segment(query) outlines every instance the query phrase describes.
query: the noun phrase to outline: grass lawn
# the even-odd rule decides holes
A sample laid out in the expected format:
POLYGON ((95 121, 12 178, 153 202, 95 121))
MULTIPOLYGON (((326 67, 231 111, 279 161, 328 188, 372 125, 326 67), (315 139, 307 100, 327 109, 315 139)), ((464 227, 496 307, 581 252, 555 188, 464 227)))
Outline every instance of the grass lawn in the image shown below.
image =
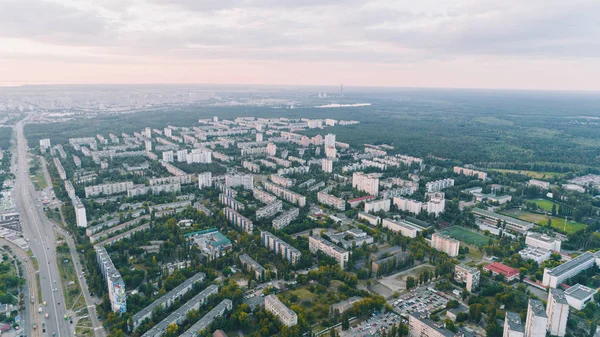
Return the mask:
POLYGON ((70 310, 76 311, 86 307, 85 300, 80 289, 78 279, 70 253, 62 252, 58 248, 56 258, 65 298, 65 307, 70 310))
POLYGON ((440 231, 444 234, 461 241, 465 242, 465 243, 479 247, 482 247, 488 244, 490 238, 486 236, 459 226, 452 226, 440 231))
POLYGON ((537 206, 544 210, 548 212, 552 212, 552 209, 553 205, 556 205, 556 209, 558 209, 558 205, 551 201, 543 199, 535 199, 531 201, 533 201, 535 202, 537 206))

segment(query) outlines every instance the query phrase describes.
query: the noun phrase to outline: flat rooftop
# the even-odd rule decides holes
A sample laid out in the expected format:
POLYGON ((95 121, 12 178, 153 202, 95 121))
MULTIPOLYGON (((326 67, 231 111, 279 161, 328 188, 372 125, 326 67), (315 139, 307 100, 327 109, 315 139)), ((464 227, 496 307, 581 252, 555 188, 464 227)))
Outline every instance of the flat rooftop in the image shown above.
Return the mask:
POLYGON ((580 284, 577 284, 564 291, 565 295, 572 297, 579 300, 584 300, 588 298, 589 297, 594 295, 596 291, 595 290, 580 284))
POLYGON ((520 332, 524 332, 524 327, 520 318, 519 314, 513 312, 507 311, 506 313, 505 320, 507 321, 511 331, 520 332))
POLYGON ((563 274, 580 265, 588 262, 591 260, 595 260, 597 257, 595 253, 588 252, 584 252, 584 253, 550 270, 549 275, 558 277, 563 274))

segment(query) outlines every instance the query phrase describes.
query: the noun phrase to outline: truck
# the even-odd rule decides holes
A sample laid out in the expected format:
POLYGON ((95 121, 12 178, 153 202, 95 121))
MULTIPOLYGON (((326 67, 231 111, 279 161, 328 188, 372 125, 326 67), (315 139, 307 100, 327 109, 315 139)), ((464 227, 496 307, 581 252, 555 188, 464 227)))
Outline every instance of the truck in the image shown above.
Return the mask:
POLYGON ((39 307, 38 312, 41 313, 42 313, 43 310, 42 307, 39 307))

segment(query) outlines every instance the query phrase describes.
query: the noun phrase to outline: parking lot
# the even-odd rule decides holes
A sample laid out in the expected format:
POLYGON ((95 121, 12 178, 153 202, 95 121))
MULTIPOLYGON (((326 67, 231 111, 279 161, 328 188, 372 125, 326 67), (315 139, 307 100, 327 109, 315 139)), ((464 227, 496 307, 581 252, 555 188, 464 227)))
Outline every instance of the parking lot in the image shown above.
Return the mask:
POLYGON ((346 331, 340 331, 340 337, 350 337, 373 336, 379 336, 381 332, 385 331, 391 328, 393 324, 399 325, 401 317, 393 312, 389 312, 385 314, 372 315, 370 318, 359 323, 351 323, 351 327, 346 331))
POLYGON ((401 313, 424 312, 431 312, 445 307, 449 299, 432 288, 422 287, 404 295, 397 299, 390 301, 390 303, 394 309, 401 313))

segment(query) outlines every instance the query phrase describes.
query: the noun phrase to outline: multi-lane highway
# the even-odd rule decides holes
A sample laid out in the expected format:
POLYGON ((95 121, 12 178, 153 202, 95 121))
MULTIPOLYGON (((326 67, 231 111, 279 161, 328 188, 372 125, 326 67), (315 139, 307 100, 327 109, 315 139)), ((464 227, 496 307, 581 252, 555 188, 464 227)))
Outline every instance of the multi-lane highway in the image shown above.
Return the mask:
POLYGON ((40 201, 35 198, 37 194, 29 175, 29 165, 27 159, 27 146, 23 131, 23 121, 16 124, 17 144, 17 150, 15 154, 16 165, 14 172, 16 177, 15 186, 15 196, 21 215, 22 228, 24 237, 29 240, 29 245, 39 264, 39 272, 42 296, 42 300, 46 302, 46 306, 42 308, 44 316, 48 312, 48 318, 40 318, 46 323, 46 336, 68 337, 73 336, 73 329, 68 320, 63 319, 66 312, 62 287, 57 266, 55 237, 52 224, 45 215, 40 201))

